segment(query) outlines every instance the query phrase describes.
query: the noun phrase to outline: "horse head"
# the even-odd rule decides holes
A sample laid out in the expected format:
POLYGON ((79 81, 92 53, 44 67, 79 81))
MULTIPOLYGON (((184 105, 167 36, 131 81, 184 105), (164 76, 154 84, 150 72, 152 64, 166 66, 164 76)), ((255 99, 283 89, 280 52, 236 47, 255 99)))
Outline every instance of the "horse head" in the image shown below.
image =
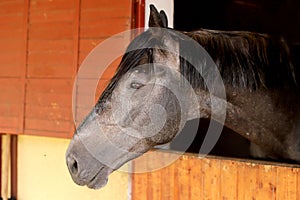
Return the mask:
POLYGON ((86 185, 91 188, 99 188, 105 185, 107 181, 108 175, 128 161, 136 158, 155 146, 170 142, 182 128, 188 116, 188 102, 192 102, 191 98, 192 92, 190 85, 183 80, 180 74, 179 44, 175 36, 167 28, 167 19, 163 10, 159 13, 153 5, 151 9, 149 24, 150 28, 132 41, 127 50, 113 78, 99 99, 94 108, 77 129, 70 144, 66 154, 67 164, 72 177, 75 182, 80 185, 86 185))

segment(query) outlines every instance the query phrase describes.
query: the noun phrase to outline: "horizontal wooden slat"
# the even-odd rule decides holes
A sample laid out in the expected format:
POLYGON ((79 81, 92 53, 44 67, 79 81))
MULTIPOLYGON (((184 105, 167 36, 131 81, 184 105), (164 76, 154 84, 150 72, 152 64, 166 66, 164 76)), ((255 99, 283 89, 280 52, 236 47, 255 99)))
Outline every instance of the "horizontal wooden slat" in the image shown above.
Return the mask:
POLYGON ((59 22, 66 21, 72 22, 74 19, 75 12, 74 9, 69 9, 71 10, 68 10, 57 12, 57 10, 53 11, 35 12, 31 12, 30 15, 30 23, 32 24, 45 23, 54 22, 61 21, 59 22))
MULTIPOLYGON (((82 55, 83 60, 86 56, 87 55, 98 45, 107 38, 94 38, 92 39, 82 39, 79 41, 79 45, 80 49, 79 51, 82 53, 84 53, 84 55, 82 55)), ((81 58, 80 60, 82 60, 81 58)))
POLYGON ((43 52, 52 53, 59 53, 72 52, 72 51, 74 48, 74 42, 71 40, 30 40, 28 44, 28 49, 29 53, 39 53, 43 52))
POLYGON ((70 77, 69 78, 74 76, 74 64, 75 66, 74 59, 73 61, 74 56, 72 53, 68 52, 59 53, 53 52, 48 52, 42 53, 44 52, 40 53, 32 53, 28 55, 28 62, 27 77, 31 78, 32 77, 43 77, 48 78, 46 77, 66 78, 70 77))
POLYGON ((24 62, 24 55, 17 53, 2 53, 4 54, 0 54, 1 68, 0 73, 0 77, 19 77, 24 73, 20 70, 23 68, 24 62))
MULTIPOLYGON (((12 54, 24 54, 24 39, 21 37, 16 37, 18 38, 10 39, 11 40, 4 38, 0 38, 0 54, 5 54, 3 53, 12 54)), ((1 60, 2 62, 2 59, 1 60)))
POLYGON ((73 82, 72 80, 46 79, 32 79, 27 81, 26 96, 25 119, 25 132, 29 133, 31 131, 48 132, 52 131, 54 135, 59 132, 65 132, 69 133, 73 130, 72 105, 72 94, 73 82))
POLYGON ((81 23, 85 24, 90 22, 94 23, 95 22, 100 20, 98 19, 103 19, 122 18, 128 18, 131 14, 129 9, 125 7, 113 7, 105 9, 102 8, 90 10, 84 10, 84 8, 81 12, 81 23))
POLYGON ((42 40, 53 40, 70 39, 70 40, 74 39, 74 24, 71 22, 66 22, 62 21, 64 22, 56 22, 40 23, 30 24, 29 35, 29 39, 42 40))
POLYGON ((19 79, 8 78, 6 79, 2 78, 4 79, 0 79, 0 103, 5 104, 20 104, 22 100, 22 92, 21 87, 22 89, 22 84, 19 79))
POLYGON ((77 93, 83 96, 87 95, 85 94, 90 94, 91 91, 96 89, 96 90, 94 95, 96 100, 105 88, 109 82, 109 80, 103 79, 98 80, 96 79, 79 79, 77 85, 78 83, 77 89, 77 93), (94 84, 95 82, 95 86, 94 84))
POLYGON ((22 129, 19 127, 20 119, 17 115, 17 117, 5 116, 0 116, 0 127, 1 133, 14 133, 18 134, 22 133, 22 129))
POLYGON ((56 106, 60 108, 62 108, 66 106, 71 106, 72 102, 72 93, 73 81, 71 80, 47 79, 30 79, 32 80, 28 80, 27 85, 26 92, 27 90, 26 97, 26 104, 32 105, 43 106, 56 106))
POLYGON ((37 0, 33 1, 30 1, 30 8, 31 12, 42 12, 52 10, 59 11, 70 10, 75 8, 76 6, 76 2, 78 1, 70 0, 53 0, 49 1, 43 0, 37 0))
POLYGON ((24 17, 22 13, 18 14, 12 15, 0 15, 0 23, 1 29, 11 29, 22 28, 23 26, 23 21, 24 23, 23 19, 24 17))
POLYGON ((25 8, 23 0, 13 0, 15 1, 9 0, 1 0, 0 2, 0 6, 1 10, 0 15, 7 15, 16 14, 20 14, 20 12, 24 12, 24 8, 25 8))
POLYGON ((56 132, 71 132, 71 131, 73 128, 73 123, 72 123, 69 121, 55 120, 37 119, 26 118, 25 123, 25 131, 29 132, 30 130, 56 132))
POLYGON ((24 130, 24 134, 28 135, 41 136, 49 137, 64 138, 70 138, 72 137, 74 132, 74 128, 70 131, 71 130, 65 131, 61 131, 53 130, 55 131, 38 130, 34 130, 28 129, 30 130, 24 130))
POLYGON ((71 121, 73 120, 70 107, 58 107, 58 105, 54 104, 51 105, 53 106, 44 106, 30 105, 26 105, 26 116, 27 118, 38 119, 56 120, 67 121, 71 121))
MULTIPOLYGON (((82 65, 82 62, 80 66, 81 67, 85 67, 85 72, 84 76, 85 78, 98 79, 110 80, 114 74, 116 70, 119 65, 121 58, 117 58, 116 60, 112 60, 106 67, 105 64, 102 64, 100 58, 99 59, 99 66, 94 66, 97 68, 86 66, 86 64, 82 65), (99 76, 101 77, 94 77, 96 76, 100 75, 99 76)), ((86 56, 83 60, 88 59, 86 56)), ((81 53, 80 55, 82 55, 81 53)), ((102 56, 104 56, 103 54, 102 56)))
POLYGON ((98 19, 100 20, 93 23, 89 23, 81 24, 80 33, 80 37, 83 38, 90 38, 107 37, 111 36, 129 29, 131 24, 129 16, 128 18, 124 18, 117 19, 119 18, 113 19, 98 19))
POLYGON ((21 79, 12 79, 14 78, 5 79, 1 78, 3 79, 0 79, 0 110, 1 114, 0 121, 0 131, 2 132, 7 131, 7 133, 19 133, 22 131, 22 127, 20 127, 20 122, 22 121, 23 105, 23 86, 20 80, 21 79))
POLYGON ((107 9, 111 9, 112 7, 116 8, 117 7, 127 7, 129 10, 131 7, 131 3, 126 0, 103 0, 99 1, 89 0, 83 0, 81 3, 81 7, 83 10, 86 9, 93 9, 98 8, 107 9))
POLYGON ((12 39, 17 38, 18 38, 24 34, 24 30, 21 28, 12 28, 10 29, 0 29, 0 38, 12 39))

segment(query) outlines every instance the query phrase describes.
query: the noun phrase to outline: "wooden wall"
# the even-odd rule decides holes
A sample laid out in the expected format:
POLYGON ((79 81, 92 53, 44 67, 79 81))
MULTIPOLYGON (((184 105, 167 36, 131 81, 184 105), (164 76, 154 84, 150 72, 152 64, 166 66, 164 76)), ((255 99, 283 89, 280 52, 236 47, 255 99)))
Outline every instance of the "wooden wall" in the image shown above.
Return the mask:
MULTIPOLYGON (((170 165, 161 169, 147 173, 133 173, 132 178, 132 200, 199 200, 206 199, 217 200, 221 199, 226 200, 247 200, 251 199, 264 200, 273 200, 277 199, 281 200, 296 200, 300 199, 300 166, 286 165, 275 163, 262 162, 245 160, 240 160, 217 157, 209 157, 201 159, 194 155, 184 155, 170 165)), ((150 168, 152 164, 157 166, 157 162, 163 162, 173 153, 167 152, 155 152, 153 156, 139 160, 134 162, 134 168, 138 168, 142 166, 150 168)))
MULTIPOLYGON (((43 0, 1 0, 0 5, 0 70, 0 132, 5 133, 37 135, 61 137, 69 137, 73 134, 74 126, 72 114, 72 93, 74 78, 81 62, 96 45, 112 35, 131 28, 132 5, 131 0, 56 0, 49 1, 43 0)), ((100 92, 114 72, 116 65, 112 66, 100 81, 100 92)))

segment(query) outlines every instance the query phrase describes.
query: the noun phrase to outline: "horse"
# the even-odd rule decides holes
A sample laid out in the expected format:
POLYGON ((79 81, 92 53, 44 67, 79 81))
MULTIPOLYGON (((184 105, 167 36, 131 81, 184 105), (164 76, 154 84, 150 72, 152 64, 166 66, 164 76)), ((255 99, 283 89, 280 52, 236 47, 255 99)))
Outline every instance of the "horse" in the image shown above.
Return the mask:
POLYGON ((232 130, 251 142, 250 151, 252 156, 260 158, 285 159, 300 162, 300 128, 299 107, 297 103, 299 96, 297 81, 297 77, 288 46, 282 38, 275 38, 270 35, 244 31, 224 31, 201 29, 190 32, 179 32, 168 27, 168 22, 166 14, 151 5, 150 9, 149 28, 134 39, 129 45, 113 77, 90 113, 77 128, 66 152, 66 160, 69 171, 74 182, 80 185, 86 185, 90 188, 97 189, 105 186, 111 173, 129 161, 142 155, 149 150, 156 146, 170 143, 182 129, 187 122, 193 119, 211 119, 232 130), (197 44, 202 46, 211 57, 211 61, 201 50, 196 48, 197 44))

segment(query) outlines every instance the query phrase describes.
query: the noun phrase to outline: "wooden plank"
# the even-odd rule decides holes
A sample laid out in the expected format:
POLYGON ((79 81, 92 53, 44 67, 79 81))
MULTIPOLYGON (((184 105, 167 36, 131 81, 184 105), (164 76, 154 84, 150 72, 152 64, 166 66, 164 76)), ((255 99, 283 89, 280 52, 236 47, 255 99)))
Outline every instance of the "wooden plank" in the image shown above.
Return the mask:
POLYGON ((292 168, 282 167, 278 167, 277 170, 277 181, 276 186, 277 184, 276 191, 276 199, 283 199, 296 200, 297 198, 297 190, 296 192, 297 186, 297 175, 293 169, 292 168))
POLYGON ((25 118, 25 130, 28 132, 32 131, 30 130, 35 130, 53 132, 70 132, 72 129, 73 131, 73 123, 70 121, 57 120, 39 119, 34 119, 26 117, 25 118))
POLYGON ((190 182, 190 172, 191 170, 189 165, 188 158, 187 156, 182 156, 176 163, 176 167, 175 176, 177 177, 177 181, 175 178, 176 185, 178 189, 177 190, 177 197, 174 198, 176 199, 182 200, 186 200, 190 199, 190 186, 189 188, 190 182))
POLYGON ((1 65, 0 76, 3 77, 15 77, 17 78, 22 76, 20 75, 24 72, 21 71, 23 63, 24 63, 22 54, 18 52, 14 53, 4 53, 0 54, 1 65))
POLYGON ((133 193, 132 200, 147 200, 147 185, 148 173, 141 173, 137 174, 134 174, 133 177, 133 184, 134 189, 133 193))
MULTIPOLYGON (((176 165, 177 164, 173 163, 161 169, 162 182, 161 197, 162 200, 175 200, 175 191, 174 193, 175 185, 175 175, 176 165)), ((167 159, 168 159, 169 155, 165 154, 162 156, 162 160, 167 159)))
POLYGON ((97 22, 99 19, 103 19, 122 18, 126 18, 130 17, 131 13, 131 10, 126 7, 110 7, 112 8, 105 9, 101 8, 89 10, 82 10, 81 13, 81 21, 83 24, 87 24, 90 22, 95 23, 93 22, 97 22))
POLYGON ((242 200, 255 199, 256 193, 256 189, 257 169, 257 165, 252 163, 238 163, 238 190, 237 188, 238 195, 237 193, 238 198, 236 199, 242 200))
POLYGON ((26 7, 24 7, 24 1, 19 0, 17 1, 5 0, 1 0, 0 5, 1 10, 0 15, 6 15, 19 14, 23 12, 24 12, 24 11, 26 7))
POLYGON ((40 93, 50 93, 55 95, 56 94, 66 94, 66 93, 70 94, 72 93, 73 85, 73 80, 69 79, 30 79, 28 80, 27 81, 27 89, 29 92, 40 93))
MULTIPOLYGON (((20 53, 24 54, 24 52, 22 52, 22 50, 24 47, 24 42, 23 38, 19 37, 18 38, 12 39, 9 40, 4 38, 0 38, 0 53, 3 54, 10 54, 15 53, 22 54, 20 53)), ((2 62, 2 59, 1 60, 2 62)))
POLYGON ((73 9, 69 9, 71 10, 61 11, 57 12, 57 10, 52 11, 36 12, 31 12, 30 15, 30 23, 32 24, 36 24, 54 22, 72 22, 74 19, 75 14, 75 10, 73 9))
POLYGON ((220 174, 220 161, 215 159, 208 159, 204 158, 202 161, 202 172, 204 176, 203 185, 203 191, 204 199, 220 199, 220 178, 219 180, 220 174))
POLYGON ((3 132, 6 133, 20 133, 20 130, 18 124, 19 126, 19 117, 17 116, 0 116, 0 126, 1 132, 4 131, 9 131, 7 132, 3 132))
MULTIPOLYGON (((26 130, 25 128, 24 133, 24 134, 28 135, 41 136, 48 137, 65 138, 71 138, 69 129, 68 131, 55 131, 39 130, 26 130)), ((74 131, 72 130, 71 132, 73 133, 74 131)))
POLYGON ((30 1, 30 8, 31 12, 42 12, 51 10, 60 11, 70 10, 74 9, 77 5, 76 6, 77 1, 69 0, 60 0, 50 1, 40 0, 36 0, 34 1, 30 1))
POLYGON ((43 119, 54 120, 71 121, 73 120, 72 113, 71 109, 68 107, 47 106, 28 105, 26 105, 26 114, 27 118, 43 119))
POLYGON ((0 30, 0 38, 1 38, 11 39, 18 38, 16 39, 21 38, 24 36, 24 30, 23 30, 19 28, 13 28, 7 27, 9 28, 1 29, 0 30))
POLYGON ((297 177, 296 191, 296 195, 297 199, 300 199, 300 168, 293 168, 293 169, 295 173, 296 178, 297 177))
POLYGON ((191 199, 204 199, 203 193, 204 181, 204 176, 201 163, 203 162, 202 159, 201 159, 197 157, 191 157, 189 160, 190 170, 191 168, 190 177, 190 184, 194 186, 190 187, 190 195, 191 199))
POLYGON ((146 168, 147 170, 147 162, 144 158, 143 160, 143 156, 132 161, 133 169, 134 169, 132 175, 132 200, 147 200, 147 198, 148 174, 146 168))
POLYGON ((162 194, 161 193, 163 185, 162 183, 163 183, 162 177, 161 170, 153 170, 155 171, 150 171, 146 174, 148 174, 147 179, 148 181, 147 186, 148 184, 147 191, 147 199, 150 200, 157 200, 161 199, 162 194))
POLYGON ((20 79, 16 79, 12 78, 6 79, 2 78, 1 80, 0 78, 0 110, 1 114, 0 125, 0 131, 2 132, 7 131, 4 133, 21 133, 22 131, 22 126, 20 126, 20 122, 22 122, 23 116, 22 114, 23 110, 23 103, 22 99, 23 97, 22 84, 20 83, 20 79))
POLYGON ((1 95, 0 97, 0 112, 2 117, 10 117, 12 116, 17 117, 19 114, 20 110, 22 107, 22 105, 19 105, 23 103, 21 102, 17 104, 13 104, 9 102, 8 102, 5 100, 1 99, 1 95), (5 101, 5 103, 1 103, 4 101, 5 101))
POLYGON ((82 24, 81 22, 80 29, 80 38, 91 38, 108 37, 110 36, 124 31, 130 29, 131 23, 131 21, 129 17, 124 19, 123 18, 107 19, 99 19, 101 20, 94 22, 96 23, 90 23, 82 24))
MULTIPOLYGON (((31 84, 27 86, 26 100, 26 104, 40 106, 49 106, 55 108, 60 108, 67 107, 71 108, 72 104, 72 87, 69 86, 71 85, 63 85, 57 84, 53 85, 52 89, 49 93, 49 91, 38 91, 36 90, 36 86, 31 84), (65 93, 61 92, 59 91, 65 91, 65 93), (60 87, 61 85, 61 88, 57 88, 60 87)), ((50 81, 47 83, 51 84, 55 81, 50 81)), ((41 81, 41 85, 46 82, 41 81)), ((67 83, 70 81, 64 81, 67 83)))
POLYGON ((256 188, 257 187, 255 198, 256 196, 256 199, 266 199, 275 200, 276 198, 276 176, 275 176, 277 169, 277 167, 270 165, 258 165, 257 174, 256 188))
POLYGON ((82 39, 79 41, 80 53, 79 51, 80 63, 81 63, 84 58, 85 60, 85 58, 91 51, 93 49, 103 41, 107 38, 91 38, 89 39, 82 39))
POLYGON ((89 0, 82 0, 81 2, 81 6, 82 10, 89 9, 102 8, 103 10, 107 9, 111 9, 112 7, 112 5, 114 5, 113 7, 124 7, 130 9, 131 9, 131 4, 126 0, 103 0, 99 1, 89 0))
POLYGON ((27 77, 30 78, 48 78, 52 77, 59 78, 69 78, 74 76, 74 71, 73 66, 74 68, 74 62, 73 58, 74 56, 72 52, 67 52, 61 53, 51 52, 47 53, 41 52, 43 53, 33 53, 29 54, 28 59, 27 77))
POLYGON ((1 29, 11 29, 16 30, 14 29, 22 28, 23 26, 23 17, 24 17, 22 13, 18 14, 8 15, 0 15, 0 23, 1 29))
POLYGON ((220 164, 221 169, 220 176, 220 192, 221 198, 219 199, 228 200, 238 200, 237 195, 237 184, 238 186, 237 179, 237 170, 238 170, 236 162, 234 162, 229 160, 225 160, 220 164))
POLYGON ((74 46, 74 41, 70 40, 36 40, 32 39, 34 40, 29 40, 28 47, 29 54, 30 53, 38 53, 42 52, 46 53, 64 53, 69 52, 69 53, 73 51, 75 47, 74 46))
POLYGON ((73 40, 74 33, 73 32, 74 24, 73 22, 65 21, 58 21, 60 22, 56 22, 40 23, 30 24, 29 34, 29 38, 31 41, 34 37, 35 40, 57 40, 66 39, 73 40))
POLYGON ((72 119, 72 97, 72 80, 44 79, 33 79, 28 81, 26 91, 25 123, 25 134, 31 134, 38 133, 44 136, 43 131, 48 137, 52 131, 54 136, 60 136, 61 133, 69 133, 69 137, 72 134, 73 130, 74 123, 72 119))

